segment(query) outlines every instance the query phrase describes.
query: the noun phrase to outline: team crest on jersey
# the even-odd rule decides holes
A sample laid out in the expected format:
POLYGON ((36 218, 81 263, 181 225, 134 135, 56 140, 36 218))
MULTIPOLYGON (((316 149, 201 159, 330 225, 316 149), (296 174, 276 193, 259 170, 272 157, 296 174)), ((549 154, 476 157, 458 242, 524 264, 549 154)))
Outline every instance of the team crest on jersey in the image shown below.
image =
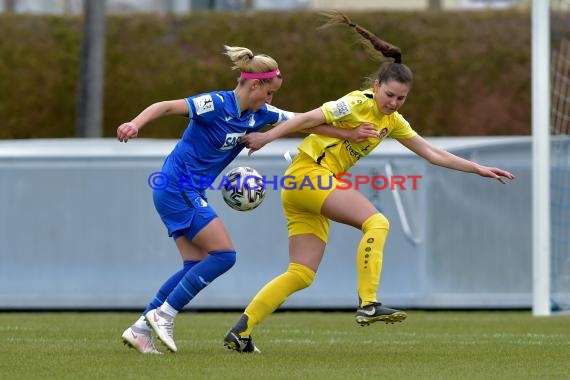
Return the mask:
POLYGON ((192 99, 195 106, 196 112, 197 116, 198 115, 215 110, 214 109, 214 104, 211 96, 208 94, 209 95, 205 95, 197 97, 192 99))
POLYGON ((382 139, 386 137, 388 133, 388 128, 385 127, 379 132, 378 137, 380 139, 382 139))
POLYGON ((333 115, 334 119, 338 119, 350 114, 351 113, 351 109, 347 101, 345 100, 339 100, 329 107, 329 109, 333 115))
POLYGON ((226 134, 223 145, 220 149, 223 150, 227 150, 231 149, 236 146, 239 142, 240 137, 245 135, 245 131, 241 133, 230 133, 226 134))
POLYGON ((197 208, 203 208, 208 206, 208 204, 205 200, 200 197, 197 197, 193 199, 192 200, 193 205, 197 208))

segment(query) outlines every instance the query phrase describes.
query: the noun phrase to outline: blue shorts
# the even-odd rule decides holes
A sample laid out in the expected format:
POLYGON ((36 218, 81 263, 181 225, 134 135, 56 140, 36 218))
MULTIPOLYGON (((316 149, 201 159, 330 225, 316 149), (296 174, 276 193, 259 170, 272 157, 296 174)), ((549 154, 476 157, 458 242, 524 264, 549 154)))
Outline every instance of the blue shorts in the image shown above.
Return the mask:
POLYGON ((210 206, 204 193, 199 191, 191 190, 182 190, 166 188, 167 189, 155 189, 153 192, 154 205, 167 229, 169 236, 172 236, 175 240, 182 235, 191 240, 207 225, 218 216, 214 209, 210 206))

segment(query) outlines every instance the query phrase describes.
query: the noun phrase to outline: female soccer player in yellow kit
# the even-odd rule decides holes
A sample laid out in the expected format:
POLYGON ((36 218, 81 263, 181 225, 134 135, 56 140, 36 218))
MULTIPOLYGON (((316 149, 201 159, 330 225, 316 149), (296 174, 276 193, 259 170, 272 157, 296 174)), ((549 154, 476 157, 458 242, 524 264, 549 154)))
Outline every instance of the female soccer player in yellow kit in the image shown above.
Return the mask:
POLYGON ((340 23, 348 25, 385 57, 393 58, 395 62, 386 62, 382 64, 370 89, 354 91, 335 101, 327 102, 321 107, 297 116, 264 133, 252 133, 242 137, 242 142, 253 152, 273 140, 289 133, 326 123, 345 129, 352 129, 363 123, 375 125, 377 135, 362 142, 355 142, 312 134, 305 138, 298 148, 299 152, 285 174, 296 178, 297 184, 310 178, 312 184, 320 183, 329 189, 304 187, 300 189, 282 189, 283 210, 288 221, 290 263, 287 271, 271 281, 262 288, 246 308, 243 315, 225 337, 224 346, 240 352, 259 352, 251 340, 251 333, 254 327, 279 307, 293 293, 310 286, 324 254, 329 228, 329 219, 361 229, 363 233, 356 256, 359 303, 355 318, 360 325, 366 325, 378 321, 389 323, 400 322, 408 316, 405 312, 385 307, 378 302, 376 294, 381 274, 383 249, 389 229, 389 222, 372 204, 368 199, 355 189, 337 188, 339 181, 335 178, 336 174, 347 172, 360 158, 366 156, 387 137, 395 138, 403 145, 433 164, 452 169, 476 174, 505 182, 504 178, 513 179, 514 175, 502 169, 482 166, 435 147, 418 135, 398 111, 405 101, 412 84, 412 72, 401 62, 402 56, 400 49, 382 40, 360 26, 353 23, 342 12, 331 15, 330 23, 340 23))

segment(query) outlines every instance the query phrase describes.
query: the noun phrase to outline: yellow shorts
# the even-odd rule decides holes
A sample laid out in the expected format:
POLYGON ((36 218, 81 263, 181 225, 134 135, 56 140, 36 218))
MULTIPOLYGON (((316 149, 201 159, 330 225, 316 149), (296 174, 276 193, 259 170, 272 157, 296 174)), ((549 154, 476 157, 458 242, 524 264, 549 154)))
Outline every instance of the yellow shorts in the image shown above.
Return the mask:
POLYGON ((329 220, 321 214, 321 208, 329 194, 338 186, 338 181, 329 170, 319 165, 306 153, 300 152, 286 171, 281 194, 282 204, 285 216, 288 222, 288 237, 303 234, 313 234, 326 243, 328 238, 329 220))

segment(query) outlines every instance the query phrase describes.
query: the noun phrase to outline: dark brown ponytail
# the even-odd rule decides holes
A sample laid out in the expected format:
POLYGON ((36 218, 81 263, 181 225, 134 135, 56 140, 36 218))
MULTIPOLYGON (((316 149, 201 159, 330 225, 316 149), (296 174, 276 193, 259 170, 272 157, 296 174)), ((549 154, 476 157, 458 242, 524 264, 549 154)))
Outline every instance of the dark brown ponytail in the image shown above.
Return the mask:
POLYGON ((321 28, 324 28, 335 25, 346 25, 352 28, 359 34, 361 38, 369 42, 376 51, 381 53, 383 57, 395 59, 393 62, 384 62, 381 66, 376 76, 380 83, 385 83, 391 80, 395 80, 401 83, 411 85, 413 79, 413 75, 410 69, 402 63, 402 53, 400 48, 381 39, 366 29, 357 24, 352 22, 348 16, 341 12, 337 11, 328 12, 323 15, 329 19, 321 28))

